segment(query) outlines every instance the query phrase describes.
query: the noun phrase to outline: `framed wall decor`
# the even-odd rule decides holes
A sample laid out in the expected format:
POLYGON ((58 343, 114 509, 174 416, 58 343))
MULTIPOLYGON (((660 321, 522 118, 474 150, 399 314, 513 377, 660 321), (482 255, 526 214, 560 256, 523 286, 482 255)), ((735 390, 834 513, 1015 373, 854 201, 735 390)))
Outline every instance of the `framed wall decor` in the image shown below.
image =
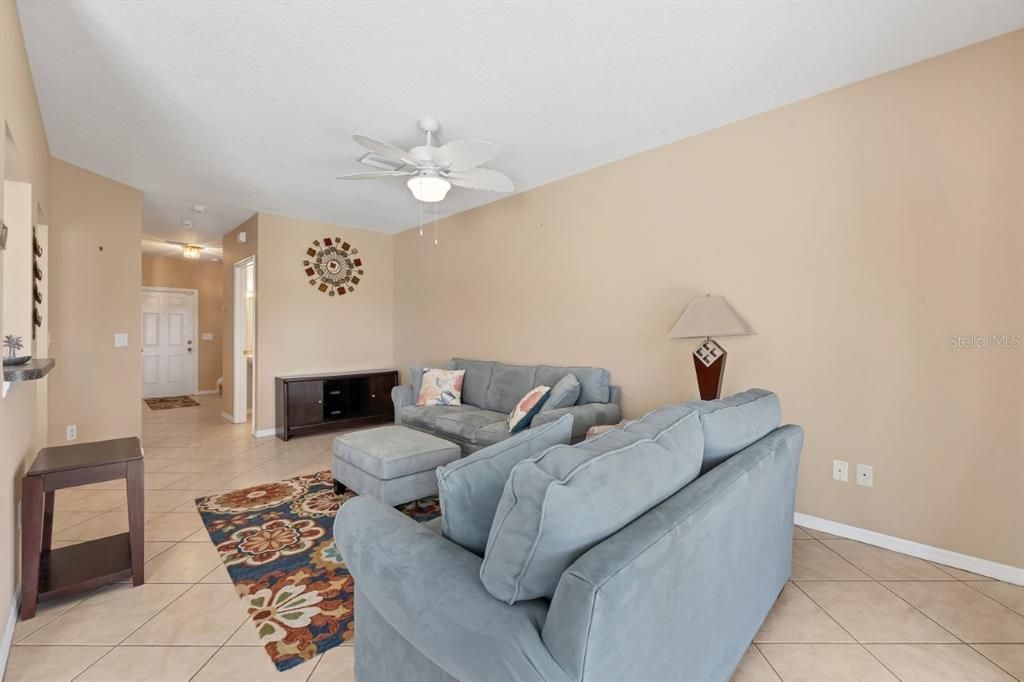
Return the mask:
POLYGON ((306 257, 302 263, 309 284, 321 292, 331 296, 343 296, 353 292, 364 276, 363 261, 357 249, 339 237, 324 237, 313 242, 306 252, 306 257))

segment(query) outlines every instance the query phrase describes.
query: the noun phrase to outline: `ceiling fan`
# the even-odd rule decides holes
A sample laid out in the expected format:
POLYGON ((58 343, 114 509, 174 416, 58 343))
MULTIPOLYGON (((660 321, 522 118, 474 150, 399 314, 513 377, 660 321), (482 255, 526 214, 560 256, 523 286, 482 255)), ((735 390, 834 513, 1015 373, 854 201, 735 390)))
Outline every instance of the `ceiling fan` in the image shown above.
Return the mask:
POLYGON ((415 147, 408 151, 363 135, 354 135, 353 140, 379 157, 394 169, 351 174, 336 178, 347 180, 399 177, 410 177, 406 184, 416 199, 422 202, 438 202, 444 199, 451 186, 500 192, 513 192, 514 186, 509 177, 495 170, 480 167, 498 155, 502 148, 494 143, 478 140, 455 140, 441 146, 436 146, 436 136, 441 124, 434 118, 423 118, 417 123, 426 136, 426 144, 415 147))

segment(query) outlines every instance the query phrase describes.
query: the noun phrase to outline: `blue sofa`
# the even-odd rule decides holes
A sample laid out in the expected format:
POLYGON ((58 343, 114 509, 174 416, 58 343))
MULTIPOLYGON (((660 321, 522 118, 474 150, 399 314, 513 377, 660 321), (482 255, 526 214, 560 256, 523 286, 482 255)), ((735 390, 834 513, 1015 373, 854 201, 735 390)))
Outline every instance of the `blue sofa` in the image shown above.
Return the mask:
MULTIPOLYGON (((778 426, 782 415, 774 395, 760 390, 721 400, 689 404, 699 415, 704 438, 702 473, 690 483, 576 557, 559 578, 552 597, 505 603, 491 595, 481 580, 482 558, 371 497, 357 497, 342 506, 335 523, 335 538, 356 582, 356 678, 362 682, 587 681, 591 680, 727 682, 790 575, 795 485, 804 432, 796 425, 778 426)), ((614 495, 593 501, 595 505, 614 505, 614 495)))
POLYGON ((463 453, 470 453, 508 438, 507 416, 527 391, 538 385, 552 386, 566 374, 573 373, 581 385, 580 396, 576 404, 565 408, 544 410, 534 417, 530 427, 555 421, 564 414, 574 415, 573 439, 580 440, 591 426, 619 423, 621 417, 619 387, 611 384, 608 370, 594 367, 520 366, 496 362, 452 358, 449 369, 465 370, 461 406, 415 406, 415 398, 419 393, 422 368, 410 368, 413 383, 392 388, 395 423, 432 434, 459 445, 463 453))

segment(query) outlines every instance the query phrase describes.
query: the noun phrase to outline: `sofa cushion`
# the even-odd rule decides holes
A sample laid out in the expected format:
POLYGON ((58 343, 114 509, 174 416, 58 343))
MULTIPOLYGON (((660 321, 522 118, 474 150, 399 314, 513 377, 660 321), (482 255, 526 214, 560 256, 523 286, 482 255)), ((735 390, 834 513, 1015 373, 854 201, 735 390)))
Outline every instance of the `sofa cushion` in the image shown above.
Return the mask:
POLYGON ((450 365, 450 369, 459 369, 466 370, 463 383, 462 402, 480 407, 484 407, 488 388, 492 377, 494 362, 470 360, 459 358, 452 358, 450 365))
MULTIPOLYGON (((679 427, 683 419, 688 419, 699 424, 700 420, 699 414, 692 407, 685 405, 670 405, 655 410, 635 420, 626 423, 622 427, 625 431, 638 434, 651 439, 672 450, 687 450, 692 442, 692 434, 689 427, 683 429, 679 427)), ((703 435, 701 431, 700 440, 703 448, 703 435)))
POLYGON ((412 394, 414 403, 419 394, 422 384, 422 376, 425 369, 424 367, 417 366, 409 367, 411 378, 410 382, 413 390, 412 394))
POLYGON ((512 434, 509 432, 507 423, 504 419, 503 421, 489 424, 478 429, 476 433, 476 445, 486 446, 501 442, 509 438, 512 434))
POLYGON ((458 458, 461 454, 458 446, 435 436, 398 425, 389 426, 350 432, 335 438, 333 445, 333 456, 380 480, 389 480, 434 469, 458 458))
POLYGON ((524 459, 540 454, 549 447, 560 444, 568 444, 571 436, 572 418, 567 414, 557 421, 518 433, 499 443, 483 448, 465 458, 436 469, 442 514, 442 533, 446 538, 479 555, 483 555, 494 515, 512 467, 524 459))
POLYGON ((614 430, 574 446, 556 446, 515 466, 507 481, 491 527, 480 572, 482 582, 489 593, 508 604, 540 597, 552 597, 562 573, 582 554, 682 488, 698 475, 703 449, 699 417, 690 413, 665 429, 671 431, 674 450, 632 431, 614 430))
POLYGON ((401 423, 423 429, 434 430, 437 417, 480 411, 477 407, 464 405, 446 406, 435 405, 431 406, 419 406, 412 405, 401 408, 401 423))
POLYGON ((694 401, 688 404, 699 413, 704 435, 704 458, 702 472, 711 469, 732 455, 760 439, 777 428, 782 420, 781 408, 777 395, 767 390, 754 388, 722 399, 710 401, 694 401))
POLYGON ((485 410, 476 409, 472 410, 441 415, 436 418, 433 429, 442 437, 454 437, 473 444, 477 443, 477 433, 481 428, 497 422, 507 430, 506 415, 496 412, 485 410))
POLYGON ((500 412, 507 415, 527 392, 535 386, 535 377, 537 368, 533 366, 520 366, 495 363, 483 408, 500 412))
POLYGON ((561 378, 570 373, 576 377, 580 384, 580 395, 576 404, 599 403, 608 403, 610 399, 610 375, 606 369, 590 367, 559 367, 543 365, 537 367, 535 383, 554 386, 561 378))
POLYGON ((568 407, 575 405, 580 395, 580 383, 573 373, 567 373, 553 385, 547 399, 540 410, 545 411, 568 407))

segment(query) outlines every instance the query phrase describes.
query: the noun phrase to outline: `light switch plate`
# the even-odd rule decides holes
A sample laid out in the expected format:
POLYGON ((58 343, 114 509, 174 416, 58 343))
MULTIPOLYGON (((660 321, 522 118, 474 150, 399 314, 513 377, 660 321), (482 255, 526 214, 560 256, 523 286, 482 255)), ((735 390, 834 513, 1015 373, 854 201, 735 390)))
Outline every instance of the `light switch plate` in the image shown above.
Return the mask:
POLYGON ((865 464, 857 464, 856 469, 857 476, 855 482, 859 485, 867 487, 873 487, 873 467, 865 464))
POLYGON ((128 347, 128 333, 115 333, 114 338, 114 347, 128 347))
POLYGON ((214 339, 214 334, 210 332, 203 332, 205 333, 201 333, 201 340, 206 341, 213 341, 214 339))

